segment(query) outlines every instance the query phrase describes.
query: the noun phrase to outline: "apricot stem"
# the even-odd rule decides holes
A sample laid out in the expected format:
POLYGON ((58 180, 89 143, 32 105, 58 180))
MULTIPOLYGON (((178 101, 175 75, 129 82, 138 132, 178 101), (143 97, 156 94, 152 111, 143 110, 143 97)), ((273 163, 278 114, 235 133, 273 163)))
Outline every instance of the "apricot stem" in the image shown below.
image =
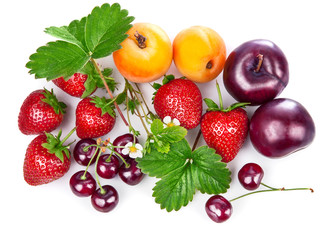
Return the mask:
POLYGON ((146 43, 145 45, 146 38, 137 31, 136 31, 134 35, 138 43, 139 48, 143 49, 146 48, 146 43))
MULTIPOLYGON (((114 99, 114 97, 109 88, 101 71, 99 67, 98 66, 97 62, 92 58, 91 57, 91 61, 95 67, 100 76, 101 80, 102 80, 105 87, 111 99, 114 99)), ((124 122, 126 126, 130 126, 129 125, 124 116, 123 115, 121 110, 115 100, 114 102, 115 108, 116 108, 119 114, 124 122)))
POLYGON ((207 69, 211 69, 213 66, 212 62, 210 61, 209 61, 206 66, 207 69))
POLYGON ((258 62, 257 68, 253 71, 258 72, 259 72, 263 62, 263 55, 262 54, 258 54, 257 57, 259 61, 258 62))

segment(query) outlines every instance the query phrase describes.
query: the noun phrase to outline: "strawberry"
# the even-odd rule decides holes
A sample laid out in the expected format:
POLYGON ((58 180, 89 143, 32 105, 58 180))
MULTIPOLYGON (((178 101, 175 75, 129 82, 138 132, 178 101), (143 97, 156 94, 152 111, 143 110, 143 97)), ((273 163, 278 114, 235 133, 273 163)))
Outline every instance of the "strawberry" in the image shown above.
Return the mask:
POLYGON ((109 101, 108 99, 95 96, 93 97, 88 97, 81 100, 78 104, 76 108, 76 133, 78 137, 82 139, 87 138, 94 138, 102 136, 110 132, 115 124, 115 113, 113 109, 113 100, 109 101))
MULTIPOLYGON (((67 81, 62 77, 52 80, 54 84, 58 86, 60 88, 67 93, 72 96, 81 98, 86 90, 86 89, 84 85, 88 77, 88 75, 79 73, 75 73, 72 77, 67 80, 67 81)), ((88 95, 93 93, 96 89, 96 87, 93 87, 90 91, 88 95)))
POLYGON ((61 177, 69 170, 71 162, 70 159, 71 155, 68 149, 69 145, 65 146, 62 145, 68 137, 76 130, 74 128, 67 136, 64 140, 60 141, 61 131, 59 132, 57 137, 56 137, 49 133, 43 133, 34 138, 28 146, 26 151, 23 169, 24 177, 25 181, 29 184, 34 186, 49 183, 61 177))
MULTIPOLYGON (((99 88, 103 88, 104 84, 99 74, 91 67, 87 65, 84 70, 88 73, 75 73, 72 77, 66 80, 62 77, 52 80, 52 82, 68 94, 72 96, 80 98, 84 98, 90 95, 95 92, 99 88)), ((113 73, 111 68, 105 68, 102 72, 102 76, 110 90, 111 90, 113 93, 116 87, 116 83, 112 77, 109 76, 113 73)))
POLYGON ((248 131, 249 125, 249 120, 246 111, 242 108, 249 103, 237 103, 233 104, 229 107, 223 110, 221 94, 217 83, 217 88, 220 101, 220 107, 210 99, 204 99, 209 108, 206 113, 202 116, 200 125, 201 129, 204 139, 208 146, 216 150, 217 154, 221 155, 223 162, 229 162, 233 160, 243 145, 246 139, 248 131))
POLYGON ((166 116, 170 116, 173 120, 175 117, 179 121, 181 126, 187 129, 192 129, 199 125, 202 113, 202 96, 200 91, 196 84, 189 80, 185 79, 176 79, 170 80, 171 74, 164 79, 165 83, 161 86, 153 86, 158 89, 155 94, 153 104, 154 104, 154 108, 158 116, 163 120, 166 116))
POLYGON ((31 92, 24 101, 20 109, 18 120, 18 126, 21 132, 26 135, 39 134, 45 132, 50 132, 57 128, 61 124, 65 112, 66 104, 58 101, 52 90, 51 92, 46 89, 42 89, 31 92))

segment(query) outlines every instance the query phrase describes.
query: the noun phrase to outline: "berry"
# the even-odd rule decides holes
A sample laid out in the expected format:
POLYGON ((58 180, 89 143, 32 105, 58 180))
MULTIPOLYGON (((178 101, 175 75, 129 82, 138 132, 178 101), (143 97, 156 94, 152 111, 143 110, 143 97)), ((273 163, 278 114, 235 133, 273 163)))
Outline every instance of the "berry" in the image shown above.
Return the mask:
MULTIPOLYGON (((67 81, 62 77, 52 80, 54 84, 64 91, 68 94, 74 97, 78 97, 81 98, 82 96, 85 97, 91 94, 96 90, 96 86, 93 86, 92 89, 88 89, 86 92, 85 83, 88 78, 88 75, 79 73, 75 73, 72 77, 67 80, 67 81)), ((87 86, 91 86, 90 84, 87 86)))
MULTIPOLYGON (((223 109, 221 100, 220 102, 220 107, 211 100, 206 98, 205 101, 209 107, 207 112, 202 116, 201 123, 201 129, 204 139, 208 146, 215 149, 217 154, 221 155, 223 162, 229 162, 233 160, 243 145, 246 139, 248 131, 249 125, 249 120, 246 111, 240 107, 245 105, 247 103, 237 103, 232 105, 226 109, 223 109)), ((217 83, 218 94, 220 99, 221 99, 221 96, 218 84, 217 83)))
MULTIPOLYGON (((49 183, 53 181, 62 177, 69 170, 71 162, 70 159, 70 153, 67 146, 63 146, 62 142, 59 138, 61 134, 61 131, 57 138, 51 134, 47 133, 41 134, 34 138, 28 146, 26 151, 23 169, 24 174, 24 178, 27 183, 34 186, 49 183)), ((66 138, 71 135, 74 131, 71 131, 66 138)))
POLYGON ((263 170, 258 164, 252 163, 247 163, 239 170, 238 174, 238 178, 241 184, 245 189, 250 190, 254 190, 258 188, 260 186, 261 182, 262 179, 264 175, 264 171, 263 170))
POLYGON ((82 139, 89 138, 96 138, 105 135, 111 131, 115 123, 115 114, 112 106, 106 98, 100 98, 95 96, 93 97, 88 97, 80 101, 77 106, 76 111, 76 133, 78 137, 82 139))
POLYGON ((202 111, 202 96, 200 91, 196 84, 189 80, 185 79, 174 79, 165 84, 160 87, 155 95, 154 100, 154 108, 159 117, 163 119, 167 116, 178 119, 181 126, 187 129, 192 129, 199 125, 201 117, 202 111))
MULTIPOLYGON (((134 142, 134 138, 133 134, 129 133, 128 133, 117 137, 113 142, 113 144, 114 146, 123 147, 128 143, 130 142, 134 142)), ((115 151, 119 154, 126 159, 130 158, 129 157, 129 156, 122 153, 122 152, 124 148, 114 148, 114 152, 115 151)), ((137 143, 139 142, 136 136, 135 138, 135 143, 137 143)))
POLYGON ((92 175, 88 172, 84 173, 86 172, 84 170, 76 172, 70 179, 70 183, 69 181, 70 187, 71 189, 74 194, 80 197, 87 197, 92 195, 96 189, 96 182, 92 175))
POLYGON ((87 139, 82 139, 79 141, 77 143, 74 148, 73 153, 74 158, 77 163, 83 166, 87 166, 89 163, 91 159, 93 160, 92 161, 90 165, 94 163, 95 163, 97 156, 100 152, 99 150, 97 151, 97 146, 93 146, 89 147, 88 146, 92 145, 96 145, 97 144, 95 140, 90 138, 85 138, 87 139), (87 147, 88 147, 87 150, 88 151, 83 150, 87 147), (95 155, 96 150, 97 152, 95 155))
POLYGON ((102 186, 102 188, 103 189, 99 188, 92 194, 91 198, 91 202, 94 208, 99 211, 102 212, 108 212, 114 209, 118 203, 119 202, 119 198, 118 193, 115 188, 109 185, 102 186))
POLYGON ((211 197, 210 197, 206 203, 205 208, 206 212, 210 218, 211 219, 215 222, 219 223, 223 222, 227 220, 231 217, 232 211, 233 211, 231 203, 221 195, 215 195, 211 197))
POLYGON ((103 178, 108 179, 114 178, 117 174, 119 169, 120 164, 119 160, 115 155, 111 155, 110 160, 109 158, 110 154, 105 154, 101 156, 100 157, 97 164, 97 168, 96 170, 98 175, 103 178))
POLYGON ((63 102, 59 102, 51 89, 51 92, 45 89, 41 89, 31 92, 24 101, 20 109, 18 120, 18 126, 21 132, 27 135, 40 134, 44 132, 50 132, 56 129, 62 122, 65 111, 66 106, 63 102))
POLYGON ((123 182, 124 182, 129 185, 136 185, 141 182, 144 177, 144 175, 141 171, 137 166, 137 162, 133 159, 128 159, 127 162, 130 166, 128 167, 124 164, 123 163, 119 169, 119 175, 123 182))

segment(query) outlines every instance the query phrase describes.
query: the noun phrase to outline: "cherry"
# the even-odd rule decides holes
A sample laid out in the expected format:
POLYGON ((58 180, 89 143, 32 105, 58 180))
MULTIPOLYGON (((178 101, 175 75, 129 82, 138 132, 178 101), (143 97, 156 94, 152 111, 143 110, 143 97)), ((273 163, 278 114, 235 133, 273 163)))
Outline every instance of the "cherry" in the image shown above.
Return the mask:
POLYGON ((92 195, 96 189, 96 182, 92 175, 88 172, 85 172, 84 170, 76 172, 70 179, 70 183, 69 181, 70 187, 71 189, 74 194, 80 197, 87 197, 92 195))
POLYGON ((215 195, 211 197, 210 197, 206 203, 205 208, 206 212, 210 218, 211 219, 215 222, 219 223, 223 222, 227 220, 231 217, 232 211, 232 206, 230 202, 222 196, 220 195, 215 195))
POLYGON ((119 198, 118 193, 115 188, 110 185, 105 185, 101 187, 103 188, 99 188, 92 194, 91 198, 91 202, 94 208, 99 211, 102 212, 108 212, 114 209, 118 203, 119 202, 119 198))
MULTIPOLYGON (((123 147, 128 143, 130 142, 134 142, 134 138, 133 134, 129 133, 122 135, 117 137, 113 142, 113 144, 114 146, 123 147)), ((114 148, 114 152, 115 151, 119 154, 126 159, 130 157, 127 155, 122 154, 122 150, 125 148, 114 148)), ((135 138, 135 143, 137 143, 139 142, 136 136, 135 138)))
MULTIPOLYGON (((87 166, 92 158, 93 157, 93 158, 92 162, 89 164, 93 164, 96 160, 96 156, 92 157, 95 153, 98 147, 94 146, 89 147, 85 152, 85 148, 91 145, 96 145, 96 141, 94 139, 88 138, 87 139, 83 139, 77 142, 77 143, 74 148, 73 153, 74 158, 77 163, 84 166, 87 166)), ((97 152, 97 155, 99 154, 99 149, 97 152)))
POLYGON ((141 182, 144 176, 144 175, 141 171, 137 166, 137 162, 133 159, 129 158, 126 162, 131 166, 127 167, 124 163, 119 169, 119 175, 122 180, 123 181, 129 185, 136 185, 141 182))
POLYGON ((254 163, 247 163, 239 170, 238 174, 238 178, 241 184, 245 189, 250 190, 254 190, 258 188, 260 186, 261 182, 262 179, 264 175, 264 171, 263 170, 258 164, 254 163))
POLYGON ((111 158, 110 155, 111 154, 105 154, 100 156, 97 164, 97 168, 96 170, 99 176, 106 179, 110 179, 115 177, 118 172, 120 164, 119 160, 115 155, 111 155, 111 158))

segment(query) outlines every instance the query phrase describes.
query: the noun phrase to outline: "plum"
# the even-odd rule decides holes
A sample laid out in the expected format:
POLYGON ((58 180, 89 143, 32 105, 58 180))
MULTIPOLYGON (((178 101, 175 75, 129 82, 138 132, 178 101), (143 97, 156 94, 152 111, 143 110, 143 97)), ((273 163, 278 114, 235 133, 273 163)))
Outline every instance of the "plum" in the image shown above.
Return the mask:
POLYGON ((278 46, 269 40, 261 39, 253 40, 244 43, 231 52, 226 61, 223 74, 224 85, 227 91, 239 102, 248 102, 252 105, 260 105, 273 99, 279 95, 288 84, 289 76, 288 62, 284 54, 278 46))
POLYGON ((312 118, 308 112, 299 102, 286 98, 277 98, 258 107, 251 118, 249 131, 250 139, 256 150, 265 156, 275 158, 283 157, 308 146, 313 140, 315 136, 315 125, 312 118))

